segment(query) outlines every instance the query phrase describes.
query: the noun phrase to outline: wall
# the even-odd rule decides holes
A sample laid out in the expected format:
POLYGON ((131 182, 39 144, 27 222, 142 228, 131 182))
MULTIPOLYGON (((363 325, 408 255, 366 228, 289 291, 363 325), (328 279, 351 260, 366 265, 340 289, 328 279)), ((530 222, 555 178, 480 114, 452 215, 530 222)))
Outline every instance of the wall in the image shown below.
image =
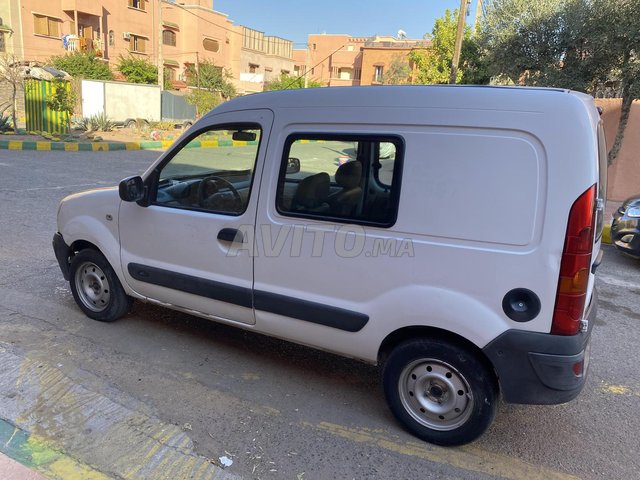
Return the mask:
MULTIPOLYGON (((640 101, 634 101, 626 128, 622 147, 614 163, 608 170, 608 187, 607 196, 610 201, 621 201, 633 195, 640 193, 640 101)), ((614 141, 619 122, 621 99, 597 99, 595 103, 603 108, 602 116, 604 123, 607 146, 610 149, 614 141)))

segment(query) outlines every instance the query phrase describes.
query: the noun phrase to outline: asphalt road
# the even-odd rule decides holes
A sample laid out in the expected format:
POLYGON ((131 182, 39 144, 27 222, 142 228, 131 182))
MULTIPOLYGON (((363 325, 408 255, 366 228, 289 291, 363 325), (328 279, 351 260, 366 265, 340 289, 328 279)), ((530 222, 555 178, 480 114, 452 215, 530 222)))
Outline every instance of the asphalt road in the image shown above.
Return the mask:
POLYGON ((640 262, 623 257, 608 246, 598 274, 600 297, 598 324, 594 330, 590 375, 583 393, 572 403, 548 407, 501 405, 495 423, 481 439, 466 447, 445 449, 422 443, 401 429, 387 409, 378 380, 378 368, 152 306, 137 303, 130 315, 110 325, 92 321, 81 315, 59 271, 51 246, 58 201, 68 194, 89 188, 111 185, 126 176, 142 172, 158 154, 154 152, 83 153, 0 151, 0 416, 110 478, 280 478, 284 479, 377 478, 528 478, 640 478, 638 433, 640 429, 640 374, 637 365, 640 336, 640 262), (216 466, 223 455, 234 462, 223 471, 216 466))

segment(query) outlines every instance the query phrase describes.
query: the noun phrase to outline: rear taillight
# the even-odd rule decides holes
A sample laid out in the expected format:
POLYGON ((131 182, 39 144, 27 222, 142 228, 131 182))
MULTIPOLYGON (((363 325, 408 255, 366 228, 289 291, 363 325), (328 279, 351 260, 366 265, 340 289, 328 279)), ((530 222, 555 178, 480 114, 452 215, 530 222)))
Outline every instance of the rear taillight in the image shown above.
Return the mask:
POLYGON ((593 185, 576 200, 570 211, 564 247, 560 267, 560 272, 551 333, 559 335, 573 335, 579 332, 586 300, 591 264, 595 226, 596 185, 593 185))

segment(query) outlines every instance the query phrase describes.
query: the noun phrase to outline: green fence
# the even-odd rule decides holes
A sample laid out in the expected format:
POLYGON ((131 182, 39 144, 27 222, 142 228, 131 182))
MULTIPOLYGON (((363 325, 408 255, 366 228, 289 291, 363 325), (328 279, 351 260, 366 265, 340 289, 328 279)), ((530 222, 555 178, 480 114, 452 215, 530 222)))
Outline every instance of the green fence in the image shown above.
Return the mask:
POLYGON ((59 134, 68 132, 69 116, 67 112, 53 110, 47 106, 47 99, 52 97, 57 88, 64 88, 70 91, 70 82, 56 83, 44 80, 28 79, 25 83, 25 99, 26 121, 27 131, 32 131, 45 132, 59 134))

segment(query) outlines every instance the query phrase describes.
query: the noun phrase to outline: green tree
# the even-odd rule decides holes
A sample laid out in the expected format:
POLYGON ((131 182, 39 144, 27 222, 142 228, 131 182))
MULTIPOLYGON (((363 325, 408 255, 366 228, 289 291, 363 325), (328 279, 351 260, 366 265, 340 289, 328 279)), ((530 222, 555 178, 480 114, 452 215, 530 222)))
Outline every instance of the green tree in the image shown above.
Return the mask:
POLYGON ((481 30, 481 44, 491 75, 509 79, 517 84, 561 87, 584 91, 595 95, 601 85, 606 82, 617 84, 622 98, 622 105, 619 126, 614 143, 609 153, 609 164, 614 161, 620 150, 633 100, 640 97, 640 38, 640 0, 542 0, 535 2, 524 0, 493 0, 489 6, 481 30))
MULTIPOLYGON (((414 77, 414 83, 427 84, 443 84, 449 82, 454 51, 457 26, 458 10, 451 11, 447 9, 444 15, 436 20, 431 35, 424 36, 431 40, 431 45, 424 49, 415 49, 409 54, 409 58, 416 68, 416 73, 414 77)), ((456 82, 475 83, 483 83, 486 77, 480 64, 481 58, 475 38, 472 34, 471 28, 467 26, 464 32, 460 61, 456 82)))
MULTIPOLYGON (((304 77, 282 73, 277 79, 269 81, 265 87, 265 90, 270 91, 278 90, 297 89, 304 88, 304 77)), ((308 80, 307 84, 307 88, 316 88, 324 86, 316 81, 308 80)))
POLYGON ((597 83, 602 83, 613 78, 619 82, 622 104, 619 124, 615 139, 608 156, 609 164, 613 163, 621 148, 631 108, 633 101, 640 98, 640 0, 593 0, 591 55, 595 65, 591 68, 597 75, 597 83))
POLYGON ((383 84, 392 85, 400 85, 410 83, 410 73, 411 73, 409 61, 403 54, 397 54, 392 57, 388 70, 383 74, 382 82, 383 84))
POLYGON ((146 58, 137 58, 130 55, 127 59, 121 55, 118 63, 117 68, 125 77, 128 82, 146 84, 157 84, 158 76, 158 71, 157 66, 153 64, 146 58))
POLYGON ((211 110, 222 102, 222 99, 219 93, 197 88, 189 91, 189 93, 185 96, 185 100, 196 107, 196 115, 201 116, 211 110))
POLYGON ((101 80, 113 80, 113 75, 109 68, 108 64, 100 59, 92 52, 75 52, 73 53, 51 57, 49 62, 53 67, 66 72, 75 78, 79 78, 101 80))
POLYGON ((216 66, 212 61, 206 60, 202 60, 197 66, 193 65, 189 65, 187 69, 187 84, 211 92, 218 92, 225 100, 235 97, 237 94, 235 87, 231 82, 233 77, 227 70, 222 67, 216 66))
POLYGON ((78 97, 74 88, 69 81, 59 79, 53 79, 53 94, 46 101, 48 107, 53 110, 67 113, 67 130, 70 130, 70 118, 74 111, 78 97))

